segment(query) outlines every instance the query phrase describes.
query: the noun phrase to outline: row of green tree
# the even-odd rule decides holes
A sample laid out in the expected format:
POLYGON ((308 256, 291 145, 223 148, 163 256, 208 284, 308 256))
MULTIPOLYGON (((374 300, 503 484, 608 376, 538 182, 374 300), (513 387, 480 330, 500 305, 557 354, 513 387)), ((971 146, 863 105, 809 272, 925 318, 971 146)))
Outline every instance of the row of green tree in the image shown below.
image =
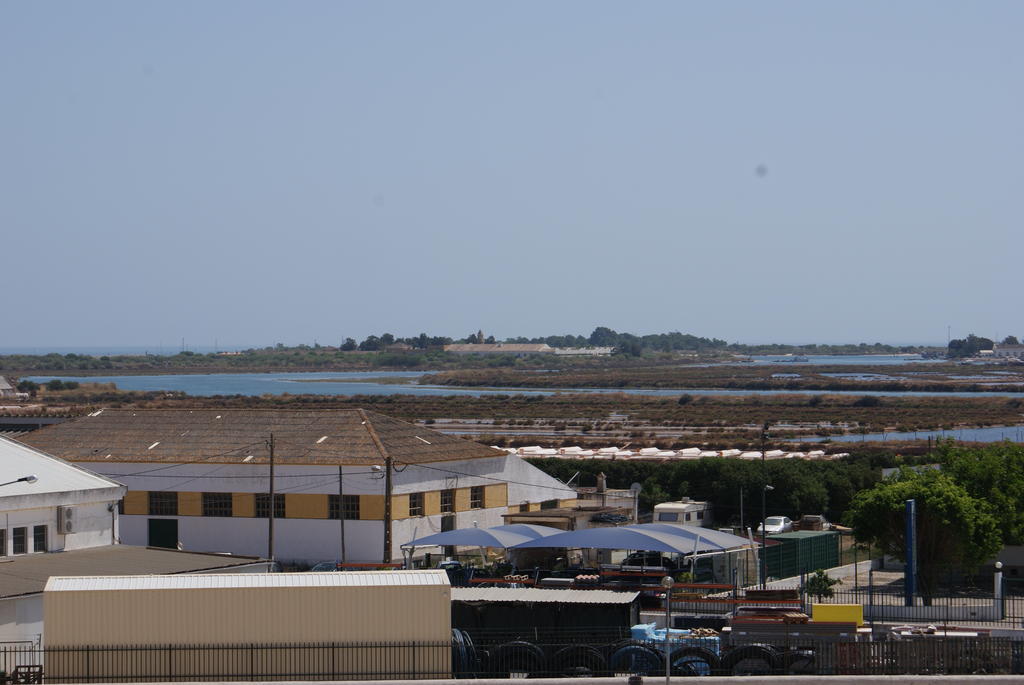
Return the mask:
MULTIPOLYGON (((639 356, 646 352, 694 352, 698 353, 723 352, 750 354, 779 354, 790 353, 813 354, 852 354, 918 352, 924 348, 913 346, 895 346, 865 343, 837 345, 808 344, 804 345, 774 344, 750 345, 728 342, 721 339, 704 337, 678 332, 659 333, 642 335, 618 331, 604 326, 598 326, 587 336, 576 334, 553 335, 534 337, 510 337, 500 342, 516 343, 547 344, 556 348, 579 347, 613 347, 620 355, 639 356)), ((349 337, 341 345, 342 350, 376 351, 398 343, 404 343, 416 349, 425 349, 452 343, 498 343, 494 336, 485 336, 479 331, 459 339, 428 336, 424 333, 412 338, 400 338, 389 333, 369 336, 361 342, 349 337)))
MULTIPOLYGON (((973 333, 962 339, 953 339, 948 343, 947 356, 951 358, 960 358, 976 356, 983 351, 993 350, 995 345, 992 339, 977 336, 973 333)), ((1011 335, 1005 337, 1000 344, 1005 345, 1019 345, 1020 343, 1016 336, 1011 335)))

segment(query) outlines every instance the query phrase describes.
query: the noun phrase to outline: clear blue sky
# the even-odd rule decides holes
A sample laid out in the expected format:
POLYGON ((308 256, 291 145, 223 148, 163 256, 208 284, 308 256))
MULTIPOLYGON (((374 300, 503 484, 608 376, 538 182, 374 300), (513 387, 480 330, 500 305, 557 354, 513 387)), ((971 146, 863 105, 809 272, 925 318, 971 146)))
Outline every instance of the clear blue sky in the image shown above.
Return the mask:
POLYGON ((435 2, 8 2, 0 3, 0 221, 5 310, 0 346, 39 345, 210 345, 333 342, 380 332, 463 336, 478 329, 497 336, 586 333, 598 325, 639 333, 676 330, 744 342, 945 342, 945 334, 1024 335, 1021 277, 1024 127, 1024 3, 1018 2, 435 2))

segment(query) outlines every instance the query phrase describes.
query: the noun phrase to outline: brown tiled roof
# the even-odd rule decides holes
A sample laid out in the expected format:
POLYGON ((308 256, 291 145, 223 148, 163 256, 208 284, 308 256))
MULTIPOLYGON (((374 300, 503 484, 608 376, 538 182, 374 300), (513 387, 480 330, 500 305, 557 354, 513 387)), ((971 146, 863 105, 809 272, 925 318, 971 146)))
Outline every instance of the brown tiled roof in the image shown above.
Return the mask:
POLYGON ((50 576, 83 576, 171 574, 216 570, 257 563, 260 559, 252 557, 186 552, 176 550, 119 545, 111 545, 56 553, 30 554, 4 558, 0 563, 0 597, 10 597, 42 592, 50 576))
POLYGON ((282 464, 336 464, 359 465, 383 464, 386 455, 400 463, 425 463, 504 456, 502 451, 362 409, 317 410, 179 409, 105 409, 86 416, 19 436, 19 440, 59 457, 76 462, 147 462, 268 463, 269 457, 267 442, 272 433, 275 441, 275 461, 282 464))

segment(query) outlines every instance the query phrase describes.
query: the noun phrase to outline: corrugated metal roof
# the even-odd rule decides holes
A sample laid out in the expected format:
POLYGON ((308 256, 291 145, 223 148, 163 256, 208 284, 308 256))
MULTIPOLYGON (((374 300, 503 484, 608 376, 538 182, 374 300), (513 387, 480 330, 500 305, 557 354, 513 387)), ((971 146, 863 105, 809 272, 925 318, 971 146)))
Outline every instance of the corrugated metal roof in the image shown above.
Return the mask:
POLYGON ((103 490, 122 487, 119 483, 74 465, 17 441, 4 437, 0 437, 0 484, 34 474, 37 479, 34 483, 22 482, 5 485, 0 493, 0 497, 10 497, 89 490, 103 490))
POLYGON ((23 441, 64 459, 80 462, 101 462, 238 463, 250 456, 246 464, 265 464, 270 460, 266 440, 271 433, 275 436, 275 457, 279 464, 336 464, 359 465, 383 464, 386 455, 404 463, 425 463, 505 456, 503 451, 363 409, 307 410, 193 409, 103 409, 76 419, 28 433, 23 441))
POLYGON ((83 576, 77 577, 53 576, 45 586, 45 592, 80 591, 162 590, 226 589, 239 588, 360 587, 448 585, 448 575, 442 570, 398 570, 388 571, 301 573, 262 573, 128 576, 83 576))
POLYGON ((122 545, 110 545, 55 553, 19 555, 0 559, 0 597, 18 596, 42 592, 49 578, 59 575, 71 576, 125 574, 187 573, 228 568, 260 562, 257 557, 244 557, 122 545))
POLYGON ((536 588, 454 587, 450 590, 452 601, 477 602, 483 601, 496 602, 543 602, 589 604, 630 604, 639 596, 639 592, 620 592, 605 590, 547 589, 536 588))

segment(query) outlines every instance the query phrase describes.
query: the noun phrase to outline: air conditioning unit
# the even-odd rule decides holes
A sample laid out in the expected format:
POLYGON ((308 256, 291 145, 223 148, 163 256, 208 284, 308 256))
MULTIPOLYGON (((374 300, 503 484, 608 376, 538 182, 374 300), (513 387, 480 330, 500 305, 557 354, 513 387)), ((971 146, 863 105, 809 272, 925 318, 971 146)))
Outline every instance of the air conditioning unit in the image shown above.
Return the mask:
POLYGON ((59 534, 67 534, 75 532, 74 523, 73 507, 61 506, 57 508, 57 528, 59 534))

